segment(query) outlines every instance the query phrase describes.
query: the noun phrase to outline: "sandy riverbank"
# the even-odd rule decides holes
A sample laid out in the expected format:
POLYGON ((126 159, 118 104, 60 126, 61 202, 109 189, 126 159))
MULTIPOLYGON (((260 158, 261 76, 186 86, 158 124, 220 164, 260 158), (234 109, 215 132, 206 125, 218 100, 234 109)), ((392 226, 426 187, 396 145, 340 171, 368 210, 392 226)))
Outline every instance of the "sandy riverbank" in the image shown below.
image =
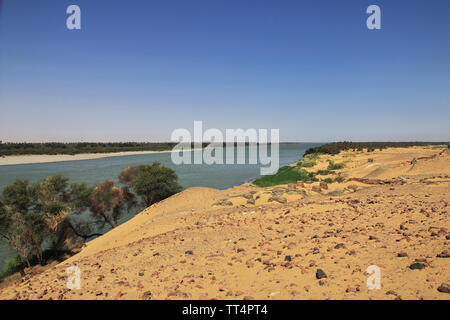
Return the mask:
POLYGON ((0 166, 12 165, 46 163, 85 160, 114 157, 124 156, 139 155, 147 154, 166 153, 172 153, 171 149, 166 151, 134 151, 122 152, 100 153, 90 153, 71 155, 24 155, 10 156, 0 157, 0 166))
POLYGON ((336 171, 346 180, 339 183, 301 183, 265 188, 260 188, 247 184, 224 190, 205 188, 190 188, 150 207, 108 233, 88 243, 81 252, 59 264, 0 290, 0 299, 282 299, 449 299, 450 269, 450 221, 449 213, 450 193, 450 155, 446 149, 415 147, 411 148, 393 148, 372 152, 342 152, 336 156, 324 155, 315 159, 315 165, 307 170, 316 170, 326 168, 330 159, 335 163, 345 163, 345 167, 336 171), (81 269, 81 290, 68 290, 66 267, 76 264, 81 269), (366 285, 368 275, 365 270, 372 265, 379 266, 381 273, 381 288, 369 290, 366 285), (317 279, 319 269, 327 276, 317 279))

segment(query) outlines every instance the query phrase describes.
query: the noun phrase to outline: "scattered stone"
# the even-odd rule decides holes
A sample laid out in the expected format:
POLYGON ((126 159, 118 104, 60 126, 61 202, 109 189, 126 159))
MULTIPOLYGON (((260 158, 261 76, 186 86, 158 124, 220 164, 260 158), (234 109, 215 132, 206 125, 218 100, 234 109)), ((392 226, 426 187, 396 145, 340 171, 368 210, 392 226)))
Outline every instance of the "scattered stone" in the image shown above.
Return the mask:
POLYGON ((274 202, 272 201, 278 202, 282 204, 286 204, 287 203, 287 199, 281 196, 276 196, 275 195, 271 196, 268 200, 268 202, 274 202))
POLYGON ((327 276, 323 270, 321 269, 317 269, 316 274, 316 278, 318 279, 327 278, 327 276))
POLYGON ((328 190, 328 184, 325 182, 320 182, 320 188, 326 190, 328 190))
POLYGON ((399 252, 397 255, 397 257, 408 257, 408 254, 405 252, 399 252))
POLYGON ((442 258, 449 258, 450 256, 450 252, 449 250, 445 250, 443 251, 437 255, 437 257, 442 258))
POLYGON ((397 293, 395 291, 391 290, 390 290, 386 292, 386 295, 392 295, 397 296, 397 293))
POLYGON ((346 293, 355 293, 359 291, 357 288, 349 287, 346 289, 346 293))
POLYGON ((437 291, 438 290, 439 292, 446 293, 450 294, 450 285, 445 283, 443 283, 438 287, 437 291))
POLYGON ((413 270, 418 270, 423 269, 425 268, 425 264, 418 262, 412 264, 408 267, 413 270))
POLYGON ((212 204, 214 205, 227 206, 232 206, 233 204, 230 200, 226 199, 221 199, 212 204))
POLYGON ((345 248, 345 244, 343 243, 338 243, 340 244, 336 244, 334 248, 334 249, 338 249, 345 248))
POLYGON ((286 255, 288 256, 285 256, 285 261, 289 261, 288 262, 292 261, 292 259, 290 255, 286 255))

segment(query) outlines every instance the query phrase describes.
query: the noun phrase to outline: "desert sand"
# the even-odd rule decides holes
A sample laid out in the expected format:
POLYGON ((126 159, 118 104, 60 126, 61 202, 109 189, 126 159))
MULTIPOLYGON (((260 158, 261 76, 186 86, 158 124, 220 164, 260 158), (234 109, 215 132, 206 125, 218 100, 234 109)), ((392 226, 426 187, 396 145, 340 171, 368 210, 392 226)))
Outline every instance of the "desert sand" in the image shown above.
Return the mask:
POLYGON ((372 152, 342 152, 336 156, 323 155, 318 158, 316 166, 307 170, 326 168, 328 159, 345 164, 344 168, 338 171, 346 180, 341 183, 303 183, 265 188, 260 188, 247 184, 221 191, 208 188, 190 188, 148 208, 132 219, 104 235, 86 244, 82 251, 67 260, 44 271, 35 271, 22 280, 0 290, 0 299, 444 299, 449 300, 450 270, 450 226, 449 213, 450 191, 450 155, 448 149, 425 147, 393 148, 372 152), (81 289, 68 290, 66 268, 75 264, 81 269, 81 289), (370 289, 365 285, 369 275, 366 271, 370 265, 379 266, 381 273, 381 289, 370 289), (326 276, 318 280, 319 268, 326 276))

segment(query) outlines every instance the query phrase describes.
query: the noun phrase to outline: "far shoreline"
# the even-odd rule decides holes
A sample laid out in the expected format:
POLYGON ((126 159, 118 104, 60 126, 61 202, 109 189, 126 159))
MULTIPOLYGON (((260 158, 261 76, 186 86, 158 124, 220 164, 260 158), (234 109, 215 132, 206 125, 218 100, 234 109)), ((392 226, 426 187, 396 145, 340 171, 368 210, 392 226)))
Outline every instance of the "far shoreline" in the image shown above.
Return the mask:
MULTIPOLYGON (((0 157, 0 166, 20 165, 25 164, 31 164, 50 163, 61 162, 74 161, 89 160, 114 157, 137 155, 170 153, 175 151, 171 150, 166 150, 164 151, 124 151, 120 152, 98 153, 82 153, 73 155, 63 154, 50 155, 46 154, 38 155, 17 155, 0 157)), ((199 149, 194 149, 186 150, 183 151, 194 151, 199 149)))

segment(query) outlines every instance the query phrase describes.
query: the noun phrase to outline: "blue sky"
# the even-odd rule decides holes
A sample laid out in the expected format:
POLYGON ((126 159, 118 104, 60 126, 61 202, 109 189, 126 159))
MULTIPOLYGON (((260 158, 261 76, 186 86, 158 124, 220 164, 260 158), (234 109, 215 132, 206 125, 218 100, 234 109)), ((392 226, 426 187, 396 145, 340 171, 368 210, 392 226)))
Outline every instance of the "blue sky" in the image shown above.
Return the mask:
POLYGON ((373 0, 241 1, 170 1, 133 0, 123 1, 89 0, 0 0, 0 141, 167 141, 175 128, 193 129, 193 120, 203 120, 204 128, 279 128, 282 141, 357 141, 450 140, 450 0, 413 0, 379 1, 373 0), (66 9, 72 3, 81 7, 81 30, 67 30, 66 25, 66 9), (368 30, 366 8, 373 3, 381 7, 381 30, 368 30))

